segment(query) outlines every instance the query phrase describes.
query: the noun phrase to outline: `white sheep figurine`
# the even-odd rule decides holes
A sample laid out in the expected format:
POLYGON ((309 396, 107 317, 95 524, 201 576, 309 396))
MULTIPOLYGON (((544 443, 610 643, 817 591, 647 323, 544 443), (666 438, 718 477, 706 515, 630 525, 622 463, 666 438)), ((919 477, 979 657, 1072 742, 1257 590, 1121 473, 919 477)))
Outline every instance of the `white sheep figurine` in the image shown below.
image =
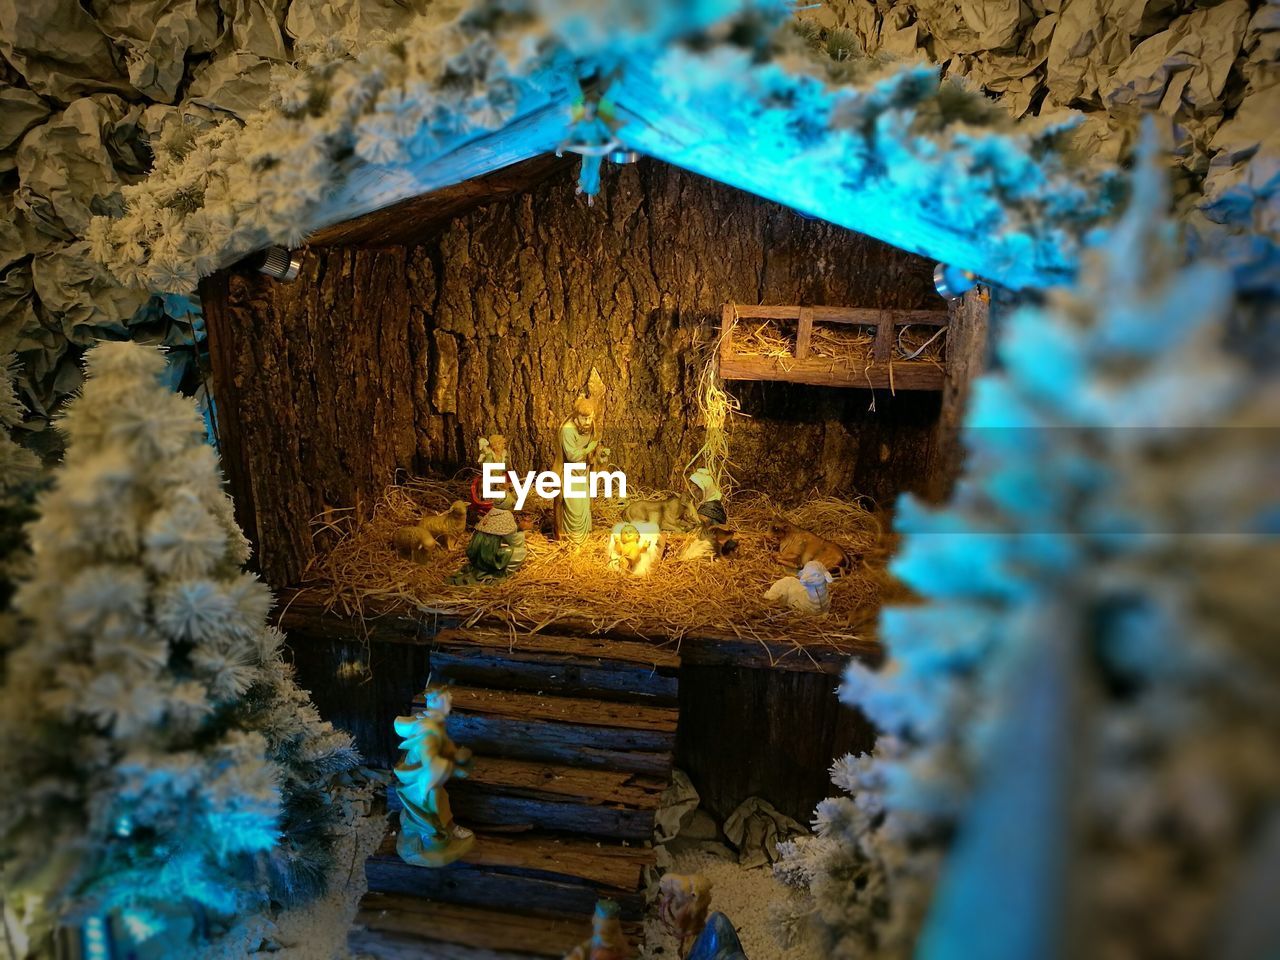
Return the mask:
POLYGON ((823 563, 815 560, 805 564, 797 576, 784 577, 774 582, 765 595, 766 600, 782 604, 802 613, 815 614, 827 611, 830 606, 829 584, 833 578, 823 563))

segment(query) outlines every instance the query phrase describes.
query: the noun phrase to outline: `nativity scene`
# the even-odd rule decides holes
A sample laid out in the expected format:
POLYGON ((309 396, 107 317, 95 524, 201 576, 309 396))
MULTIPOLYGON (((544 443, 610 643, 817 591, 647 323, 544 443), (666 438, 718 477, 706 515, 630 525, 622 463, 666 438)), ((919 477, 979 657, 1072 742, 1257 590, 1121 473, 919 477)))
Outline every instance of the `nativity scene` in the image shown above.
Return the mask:
POLYGON ((1280 782, 1280 669, 1265 642, 1276 617, 1276 137, 1278 21, 1268 4, 1166 5, 831 3, 307 0, 0 3, 0 797, 0 958, 370 960, 855 960, 983 956, 1245 960, 1279 939, 1266 910, 1280 782))

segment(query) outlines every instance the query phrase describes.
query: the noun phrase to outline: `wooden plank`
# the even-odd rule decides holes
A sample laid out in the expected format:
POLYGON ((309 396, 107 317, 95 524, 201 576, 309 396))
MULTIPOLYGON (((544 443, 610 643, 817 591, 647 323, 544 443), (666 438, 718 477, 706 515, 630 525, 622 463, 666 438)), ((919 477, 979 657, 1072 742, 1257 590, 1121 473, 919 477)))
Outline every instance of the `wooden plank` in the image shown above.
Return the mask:
POLYGON ((557 723, 527 723, 515 718, 454 714, 449 717, 446 729, 454 740, 481 755, 503 758, 545 762, 663 777, 669 775, 675 734, 646 731, 631 731, 557 723))
POLYGON ((423 628, 423 618, 415 609, 400 603, 365 601, 365 608, 359 613, 345 613, 339 609, 326 609, 318 592, 304 589, 281 590, 277 597, 277 606, 273 614, 276 625, 288 635, 301 635, 311 638, 373 640, 395 642, 426 642, 420 635, 423 628))
POLYGON ((499 170, 406 199, 360 217, 323 228, 307 238, 308 247, 343 245, 366 246, 410 245, 426 242, 450 220, 480 206, 531 189, 544 180, 576 162, 571 156, 556 157, 554 153, 546 153, 499 170))
POLYGON ((722 362, 733 355, 731 345, 733 328, 736 322, 737 312, 736 304, 726 303, 722 307, 722 314, 719 347, 719 357, 722 362))
MULTIPOLYGON (((629 642, 677 658, 682 664, 725 665, 830 674, 841 673, 851 656, 873 665, 881 660, 884 652, 873 633, 835 645, 830 643, 806 644, 802 635, 793 642, 785 638, 752 638, 706 630, 683 637, 676 648, 660 622, 649 626, 616 625, 602 632, 592 622, 574 616, 555 621, 555 628, 561 631, 582 631, 575 641, 592 634, 591 639, 611 651, 615 642, 629 642)), ((325 612, 319 590, 305 588, 280 592, 281 604, 288 603, 289 619, 276 622, 289 625, 291 642, 306 642, 310 636, 358 638, 362 630, 359 616, 325 612)), ((400 616, 380 618, 371 639, 387 642, 430 644, 435 634, 459 627, 461 618, 453 611, 422 605, 416 608, 399 605, 400 616)), ((521 643, 537 645, 542 633, 521 634, 521 643)), ((509 626, 495 632, 510 636, 509 626)), ((541 625, 530 622, 528 629, 536 629, 541 625)), ((904 365, 895 364, 895 372, 904 365)))
POLYGON ((355 925, 347 937, 347 948, 356 956, 364 960, 478 960, 533 960, 546 955, 523 952, 499 951, 440 941, 425 941, 421 936, 368 928, 355 925))
POLYGON ((570 120, 568 106, 572 95, 561 85, 546 94, 544 102, 522 104, 522 115, 497 130, 463 140, 447 152, 427 159, 422 163, 400 167, 381 167, 352 160, 350 171, 341 187, 317 212, 309 227, 313 233, 355 219, 405 200, 484 175, 555 150, 567 135, 570 120))
MULTIPOLYGON (((859 363, 822 358, 811 358, 804 360, 736 356, 730 360, 720 362, 720 376, 727 380, 755 380, 784 381, 824 386, 869 389, 887 389, 890 385, 890 363, 874 363, 865 367, 859 363)), ((932 362, 918 361, 896 361, 892 363, 892 384, 895 390, 942 390, 945 376, 944 368, 932 362)))
MULTIPOLYGON (((653 840, 654 811, 574 802, 562 799, 553 800, 503 794, 475 785, 464 779, 452 783, 448 789, 452 809, 457 821, 475 830, 499 830, 504 833, 520 833, 530 831, 556 831, 574 835, 640 842, 653 840)), ((387 794, 388 810, 398 811, 401 807, 397 791, 392 787, 387 794)))
MULTIPOLYGON (((512 718, 535 723, 540 721, 603 728, 631 732, 653 732, 675 734, 679 712, 674 708, 569 697, 549 696, 513 691, 454 686, 450 689, 454 714, 473 714, 512 718)), ((422 703, 421 699, 414 699, 415 708, 422 703)))
POLYGON ((815 306, 811 308, 814 321, 821 322, 857 325, 878 326, 882 317, 886 318, 893 324, 898 325, 907 323, 943 326, 949 323, 949 313, 946 309, 924 310, 862 308, 822 306, 815 306))
POLYGON ((674 649, 656 646, 649 642, 622 641, 598 634, 571 635, 539 633, 525 633, 513 634, 510 630, 502 631, 477 627, 443 629, 436 635, 434 643, 441 646, 466 644, 490 647, 496 650, 570 654, 584 658, 595 658, 654 667, 675 668, 681 664, 680 656, 674 649))
MULTIPOLYGON (((624 890, 639 890, 643 868, 657 862, 653 848, 606 843, 555 836, 529 835, 510 837, 477 832, 475 844, 462 860, 443 868, 417 868, 432 871, 448 871, 459 865, 538 873, 624 890)), ((389 832, 371 859, 401 861, 395 851, 396 837, 389 832)))
POLYGON ((643 810, 656 810, 669 778, 647 777, 625 772, 585 769, 571 766, 544 764, 489 757, 476 757, 470 766, 467 782, 518 795, 537 797, 560 797, 583 803, 609 804, 643 810))
POLYGON ((591 915, 598 897, 608 897, 619 901, 624 919, 641 919, 644 911, 643 894, 636 892, 544 876, 502 871, 461 863, 435 869, 406 864, 394 856, 390 858, 373 857, 366 861, 365 868, 370 891, 401 894, 444 902, 536 913, 591 915))
POLYGON ((949 321, 948 309, 942 308, 934 310, 888 309, 818 305, 802 307, 797 305, 769 305, 733 304, 732 308, 740 318, 799 320, 803 311, 807 311, 813 321, 820 322, 878 326, 881 316, 889 316, 895 324, 912 323, 935 325, 946 325, 949 321))
POLYGON ((574 695, 584 695, 603 700, 674 705, 678 692, 678 679, 674 676, 660 674, 649 668, 616 669, 604 661, 584 662, 570 655, 528 653, 518 650, 511 654, 487 655, 482 647, 470 652, 456 647, 431 651, 431 668, 433 681, 473 686, 574 695))
POLYGON ((809 358, 813 319, 812 309, 806 307, 800 307, 799 317, 797 325, 797 335, 795 351, 795 357, 801 360, 809 358))
POLYGON ((682 730, 677 749, 676 765, 689 775, 699 792, 702 804, 718 821, 728 817, 746 796, 760 796, 800 823, 809 823, 818 802, 831 795, 830 759, 871 750, 875 742, 875 729, 858 711, 839 702, 836 677, 768 670, 689 666, 681 685, 682 730), (733 730, 730 736, 715 732, 733 730))
POLYGON ((733 304, 736 315, 739 319, 778 319, 799 320, 801 307, 797 305, 775 305, 733 304))
MULTIPOLYGON (((561 957, 573 946, 590 934, 590 921, 587 917, 538 916, 506 910, 493 911, 471 906, 434 902, 403 895, 376 893, 366 894, 361 903, 356 922, 372 930, 410 935, 424 941, 458 944, 488 950, 511 951, 540 956, 561 957)), ((436 956, 421 950, 420 944, 418 956, 436 956)))

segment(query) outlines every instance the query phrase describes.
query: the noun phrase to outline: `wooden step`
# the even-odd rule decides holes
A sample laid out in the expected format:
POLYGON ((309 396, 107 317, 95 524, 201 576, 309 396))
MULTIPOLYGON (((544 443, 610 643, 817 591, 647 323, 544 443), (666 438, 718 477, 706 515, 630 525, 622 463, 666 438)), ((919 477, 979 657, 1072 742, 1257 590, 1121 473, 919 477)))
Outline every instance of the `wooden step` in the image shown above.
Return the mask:
POLYGON ((422 940, 463 945, 468 947, 538 956, 561 957, 591 932, 590 918, 583 916, 538 916, 423 900, 408 896, 373 892, 362 900, 357 922, 372 931, 406 935, 422 940))
POLYGON ((675 740, 675 733, 618 729, 553 722, 532 722, 513 717, 480 716, 455 713, 448 718, 447 731, 454 742, 471 748, 477 755, 626 772, 655 777, 669 777, 675 740))
POLYGON ((520 632, 516 634, 485 628, 472 627, 468 628, 450 628, 440 631, 433 640, 433 646, 479 646, 503 653, 523 652, 568 655, 582 660, 597 659, 660 668, 677 669, 681 663, 680 655, 672 648, 638 641, 617 640, 596 635, 564 635, 520 632))
POLYGON ((623 919, 638 920, 644 915, 644 899, 641 893, 542 875, 503 871, 463 864, 434 869, 408 865, 398 859, 371 859, 366 862, 366 875, 370 891, 401 894, 411 897, 499 910, 518 908, 523 911, 588 916, 593 912, 598 898, 608 898, 618 901, 623 919))
MULTIPOLYGON (((462 823, 478 829, 513 832, 557 830, 594 837, 645 842, 652 838, 655 813, 666 785, 664 779, 626 773, 480 757, 471 763, 466 778, 450 781, 448 792, 455 817, 462 823)), ((388 807, 396 812, 400 807, 397 791, 393 785, 387 792, 388 807)))
MULTIPOLYGON (((455 686, 450 689, 453 713, 515 718, 527 721, 547 721, 637 731, 655 731, 675 735, 679 713, 675 707, 613 702, 592 699, 462 686, 455 686)), ((421 709, 425 703, 420 695, 413 702, 414 709, 421 709)))
POLYGON ((540 960, 543 955, 521 951, 494 950, 432 939, 422 935, 380 930, 353 926, 347 941, 348 950, 361 960, 540 960))
POLYGON ((438 683, 550 693, 572 696, 589 696, 595 699, 656 704, 674 706, 677 700, 678 682, 675 668, 595 658, 585 659, 575 654, 536 652, 519 648, 511 652, 478 645, 458 644, 433 649, 430 660, 433 679, 438 683))
MULTIPOLYGON (((546 873, 600 885, 626 889, 639 885, 643 867, 654 864, 656 855, 652 848, 645 846, 627 846, 553 835, 525 835, 515 838, 477 832, 475 845, 459 863, 469 865, 546 873)), ((375 859, 399 859, 395 849, 396 836, 389 832, 374 855, 375 859)), ((420 868, 445 873, 456 865, 441 868, 420 868)))
POLYGON ((565 798, 591 804, 614 804, 639 809, 656 810, 669 778, 654 778, 624 772, 584 769, 570 766, 543 764, 487 757, 476 757, 470 766, 466 780, 452 783, 451 788, 467 784, 482 784, 501 791, 524 796, 565 798))
POLYGON ((649 847, 633 847, 553 836, 524 835, 514 838, 478 833, 475 846, 462 860, 437 869, 404 863, 395 852, 395 836, 389 833, 378 850, 365 864, 370 890, 483 907, 508 907, 517 903, 523 911, 559 914, 590 914, 598 897, 614 898, 622 905, 624 918, 637 919, 643 914, 643 896, 640 889, 643 868, 655 863, 655 852, 649 847))

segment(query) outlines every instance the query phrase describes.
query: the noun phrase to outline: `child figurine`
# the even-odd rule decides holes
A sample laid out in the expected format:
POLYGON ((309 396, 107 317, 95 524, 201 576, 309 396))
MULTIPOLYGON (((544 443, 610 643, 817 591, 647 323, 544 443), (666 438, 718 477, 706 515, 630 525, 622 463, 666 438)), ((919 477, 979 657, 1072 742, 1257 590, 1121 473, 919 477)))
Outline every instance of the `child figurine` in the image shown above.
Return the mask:
POLYGON ((641 557, 651 548, 652 543, 641 538, 638 529, 632 524, 623 524, 617 536, 614 547, 621 569, 629 573, 635 570, 641 557))
POLYGON ((632 951, 621 926, 619 905, 613 900, 598 900, 592 920, 592 935, 564 956, 564 960, 628 960, 633 956, 632 951))
POLYGON ((396 852, 406 863, 439 868, 464 856, 474 844, 474 833, 454 823, 444 784, 452 777, 465 777, 471 756, 470 749, 457 747, 446 733, 445 723, 452 706, 449 694, 445 690, 427 688, 424 708, 412 716, 396 717, 394 730, 402 739, 400 746, 405 752, 395 771, 402 806, 396 852))
MULTIPOLYGON (((507 444, 505 436, 498 434, 492 434, 488 438, 480 437, 479 444, 480 456, 476 459, 482 470, 485 464, 497 464, 505 466, 507 457, 507 444)), ((483 475, 475 478, 471 483, 470 494, 471 505, 475 509, 477 516, 484 517, 494 506, 509 510, 514 508, 515 498, 509 489, 501 500, 494 502, 487 501, 482 498, 483 475)))

